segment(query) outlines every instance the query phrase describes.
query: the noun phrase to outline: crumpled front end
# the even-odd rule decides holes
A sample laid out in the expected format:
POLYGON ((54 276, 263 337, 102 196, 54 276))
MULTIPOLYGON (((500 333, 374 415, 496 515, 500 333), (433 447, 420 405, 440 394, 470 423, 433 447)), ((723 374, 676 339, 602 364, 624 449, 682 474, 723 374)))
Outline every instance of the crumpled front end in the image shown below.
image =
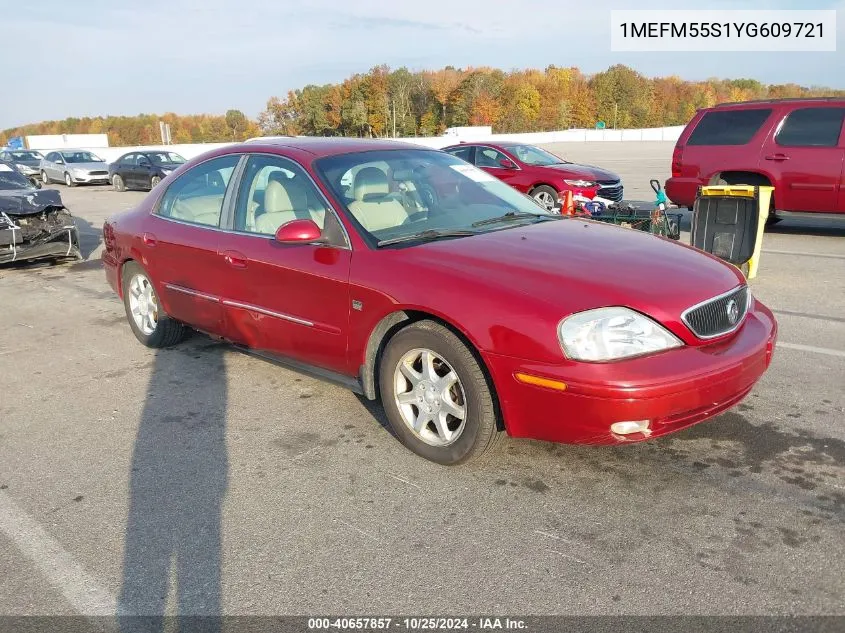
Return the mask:
POLYGON ((0 263, 47 258, 69 258, 82 259, 78 231, 70 211, 64 207, 54 206, 47 207, 36 213, 29 213, 22 215, 15 215, 0 210, 0 263))

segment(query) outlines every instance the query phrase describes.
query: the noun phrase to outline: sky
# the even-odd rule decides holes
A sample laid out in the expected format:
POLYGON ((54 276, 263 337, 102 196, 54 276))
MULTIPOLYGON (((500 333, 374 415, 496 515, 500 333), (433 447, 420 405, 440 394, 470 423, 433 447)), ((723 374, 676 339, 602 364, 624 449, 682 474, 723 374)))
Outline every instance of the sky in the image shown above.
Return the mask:
POLYGON ((688 80, 747 77, 767 83, 793 83, 845 88, 845 0, 709 0, 706 9, 838 9, 837 35, 840 51, 819 53, 615 53, 610 50, 610 9, 702 9, 701 1, 513 0, 383 0, 165 0, 79 0, 0 0, 0 9, 7 45, 3 47, 0 107, 0 129, 43 120, 87 116, 174 112, 181 114, 222 113, 232 107, 256 117, 269 98, 306 85, 334 82, 382 63, 414 70, 489 65, 503 69, 575 66, 590 74, 620 62, 648 76, 677 75, 688 80))

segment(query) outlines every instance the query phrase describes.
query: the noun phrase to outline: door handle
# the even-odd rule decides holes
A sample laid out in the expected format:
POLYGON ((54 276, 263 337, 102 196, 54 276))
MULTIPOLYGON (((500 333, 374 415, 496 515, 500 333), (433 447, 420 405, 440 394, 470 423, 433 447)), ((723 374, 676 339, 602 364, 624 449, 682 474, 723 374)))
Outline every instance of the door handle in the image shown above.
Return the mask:
POLYGON ((776 161, 784 161, 789 159, 790 158, 786 155, 782 154, 778 153, 780 154, 768 155, 770 156, 764 156, 765 160, 776 161))
POLYGON ((227 251, 223 253, 224 260, 231 266, 237 268, 247 268, 247 260, 246 256, 238 252, 234 251, 227 251))
POLYGON ((149 233, 144 233, 142 238, 145 246, 151 247, 155 247, 157 244, 157 239, 153 234, 149 233))

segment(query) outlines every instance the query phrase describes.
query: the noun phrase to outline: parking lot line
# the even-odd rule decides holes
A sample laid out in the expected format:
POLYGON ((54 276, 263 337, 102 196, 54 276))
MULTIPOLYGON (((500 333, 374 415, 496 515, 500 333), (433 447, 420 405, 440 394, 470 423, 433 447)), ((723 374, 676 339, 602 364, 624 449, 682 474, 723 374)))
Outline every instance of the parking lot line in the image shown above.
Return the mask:
POLYGON ((777 310, 773 309, 772 312, 777 315, 791 316, 816 320, 838 322, 845 323, 845 317, 838 317, 826 315, 821 315, 785 310, 777 310))
POLYGON ((838 357, 845 357, 845 351, 806 345, 795 344, 779 342, 776 346, 778 348, 782 348, 821 354, 838 357))
POLYGON ((768 250, 763 248, 762 253, 767 254, 775 254, 801 256, 840 259, 845 259, 845 255, 840 255, 828 253, 819 253, 800 251, 769 250, 768 250))
POLYGON ((14 543, 21 553, 34 563, 51 585, 60 591, 71 606, 80 614, 86 616, 113 616, 116 612, 117 600, 66 551, 58 541, 51 536, 4 492, 0 492, 0 531, 14 543))

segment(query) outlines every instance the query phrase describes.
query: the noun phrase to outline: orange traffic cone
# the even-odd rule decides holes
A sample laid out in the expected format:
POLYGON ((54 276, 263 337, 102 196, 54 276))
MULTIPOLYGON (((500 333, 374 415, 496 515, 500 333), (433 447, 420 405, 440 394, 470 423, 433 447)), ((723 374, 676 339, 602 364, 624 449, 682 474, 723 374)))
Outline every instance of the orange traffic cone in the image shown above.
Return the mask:
POLYGON ((561 204, 560 214, 570 216, 574 215, 575 209, 574 201, 572 191, 565 191, 561 204))

